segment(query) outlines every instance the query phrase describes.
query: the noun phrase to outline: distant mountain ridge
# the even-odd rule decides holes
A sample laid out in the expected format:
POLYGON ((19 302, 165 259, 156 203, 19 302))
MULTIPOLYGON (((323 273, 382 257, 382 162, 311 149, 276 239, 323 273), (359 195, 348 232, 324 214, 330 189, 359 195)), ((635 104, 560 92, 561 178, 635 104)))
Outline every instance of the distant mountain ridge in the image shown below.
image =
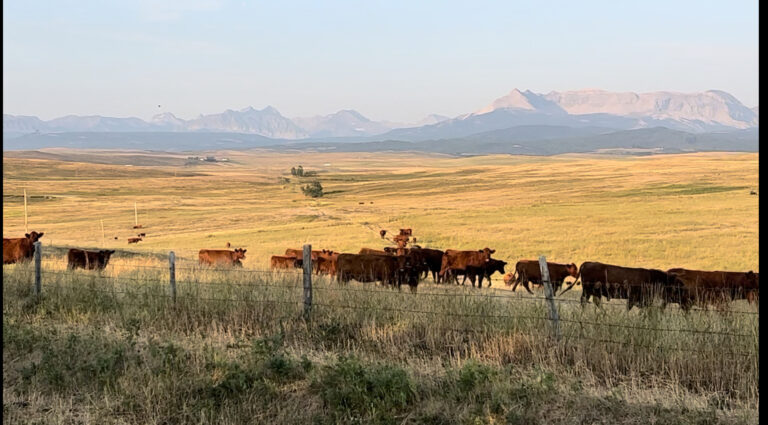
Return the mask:
POLYGON ((515 89, 507 95, 495 100, 492 104, 476 112, 482 114, 503 108, 529 110, 545 113, 579 115, 601 113, 629 117, 647 117, 657 120, 698 121, 743 129, 756 125, 756 112, 742 104, 734 97, 726 92, 715 90, 692 94, 663 91, 637 94, 630 92, 619 93, 596 89, 560 92, 551 92, 545 95, 537 94, 527 90, 523 92, 515 89))
POLYGON ((604 127, 619 130, 659 127, 691 132, 731 131, 759 126, 758 107, 748 108, 731 95, 718 89, 697 93, 682 93, 663 91, 646 93, 612 92, 596 89, 567 91, 542 94, 515 89, 479 110, 452 118, 433 114, 413 124, 374 121, 353 110, 344 110, 322 116, 287 118, 271 105, 259 110, 252 107, 201 116, 185 121, 168 112, 157 115, 147 122, 135 117, 123 118, 70 115, 45 122, 34 116, 3 115, 3 137, 12 137, 35 132, 51 133, 70 132, 225 132, 260 135, 265 137, 292 140, 316 138, 353 137, 414 141, 456 137, 524 125, 546 125, 580 127, 604 127))
POLYGON ((330 115, 290 119, 284 116, 274 107, 268 106, 261 110, 249 107, 237 111, 229 110, 216 114, 202 115, 192 120, 183 120, 168 112, 156 115, 148 122, 135 117, 119 118, 96 116, 79 116, 71 115, 47 121, 31 116, 3 115, 3 135, 14 137, 28 133, 97 132, 223 132, 245 134, 254 134, 271 138, 292 140, 297 139, 332 137, 366 137, 381 134, 398 127, 409 127, 435 123, 449 118, 434 114, 430 115, 417 123, 411 124, 372 121, 355 110, 342 110, 330 115))
POLYGON ((605 149, 652 150, 662 152, 686 152, 700 150, 759 151, 759 107, 748 108, 728 93, 715 90, 690 94, 670 92, 634 93, 617 93, 600 90, 579 90, 542 94, 515 89, 479 110, 452 118, 433 114, 416 123, 409 124, 373 121, 354 110, 344 110, 321 116, 287 118, 271 105, 259 110, 252 107, 201 116, 187 121, 169 112, 156 115, 149 122, 136 118, 117 118, 97 116, 67 116, 45 121, 33 116, 3 115, 3 150, 37 149, 51 147, 88 148, 122 148, 179 151, 218 148, 320 149, 338 151, 414 150, 459 155, 497 153, 545 155, 569 152, 588 152, 605 149))

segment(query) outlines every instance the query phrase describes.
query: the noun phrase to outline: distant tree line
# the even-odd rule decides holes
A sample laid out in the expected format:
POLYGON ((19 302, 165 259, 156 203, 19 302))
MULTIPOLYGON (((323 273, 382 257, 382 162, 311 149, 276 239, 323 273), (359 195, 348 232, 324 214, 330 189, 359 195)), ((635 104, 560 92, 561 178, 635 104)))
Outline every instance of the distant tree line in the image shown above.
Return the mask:
POLYGON ((300 165, 297 167, 292 167, 291 170, 291 175, 299 177, 308 177, 317 176, 317 172, 315 171, 304 171, 303 167, 300 165))

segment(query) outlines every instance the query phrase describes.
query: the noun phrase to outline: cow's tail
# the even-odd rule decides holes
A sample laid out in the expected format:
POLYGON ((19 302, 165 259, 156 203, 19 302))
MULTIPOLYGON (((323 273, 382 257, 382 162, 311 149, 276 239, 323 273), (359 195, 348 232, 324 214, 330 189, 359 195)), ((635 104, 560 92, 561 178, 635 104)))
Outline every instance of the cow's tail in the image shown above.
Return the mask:
POLYGON ((515 270, 508 281, 504 283, 508 286, 510 286, 517 280, 517 276, 518 276, 517 270, 515 270))
POLYGON ((559 295, 561 295, 570 290, 574 286, 578 284, 581 284, 580 279, 581 277, 582 267, 580 267, 577 273, 576 279, 565 289, 561 291, 559 295))

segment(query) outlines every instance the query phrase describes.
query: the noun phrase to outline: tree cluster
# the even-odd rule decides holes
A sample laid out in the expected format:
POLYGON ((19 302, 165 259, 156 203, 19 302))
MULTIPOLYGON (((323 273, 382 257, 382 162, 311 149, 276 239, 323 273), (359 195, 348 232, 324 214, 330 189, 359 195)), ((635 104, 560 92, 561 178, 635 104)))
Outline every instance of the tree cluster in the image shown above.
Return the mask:
POLYGON ((323 196, 323 188, 319 181, 315 180, 309 184, 302 187, 301 189, 305 196, 314 198, 318 198, 323 196))

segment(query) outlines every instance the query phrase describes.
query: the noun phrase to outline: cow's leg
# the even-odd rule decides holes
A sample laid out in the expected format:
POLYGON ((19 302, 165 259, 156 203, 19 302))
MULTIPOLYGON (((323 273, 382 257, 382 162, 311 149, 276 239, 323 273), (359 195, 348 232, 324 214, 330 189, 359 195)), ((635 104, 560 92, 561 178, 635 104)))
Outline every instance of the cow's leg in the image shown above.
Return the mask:
POLYGON ((528 281, 524 281, 523 284, 524 287, 529 294, 533 294, 533 293, 529 287, 529 283, 528 281))

